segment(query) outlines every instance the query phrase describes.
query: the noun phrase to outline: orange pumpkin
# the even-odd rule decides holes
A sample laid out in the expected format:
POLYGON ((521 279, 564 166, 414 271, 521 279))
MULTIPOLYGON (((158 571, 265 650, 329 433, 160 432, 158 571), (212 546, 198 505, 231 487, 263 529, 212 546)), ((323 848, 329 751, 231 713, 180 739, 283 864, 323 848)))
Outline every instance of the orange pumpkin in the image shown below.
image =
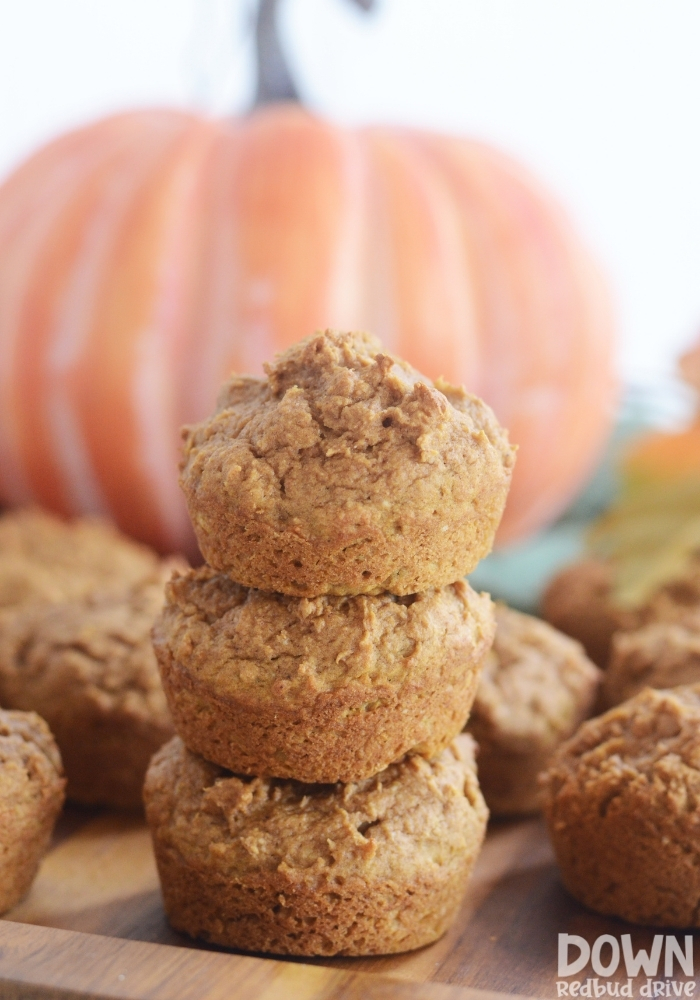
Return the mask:
POLYGON ((61 513, 106 512, 126 531, 165 550, 191 547, 191 534, 176 480, 180 424, 199 419, 211 409, 220 383, 231 370, 259 373, 264 359, 319 327, 367 328, 426 374, 464 384, 488 400, 520 449, 500 540, 519 539, 555 517, 581 485, 607 435, 616 395, 610 306, 602 278, 559 208, 518 164, 483 144, 423 132, 382 128, 345 131, 289 103, 269 106, 237 121, 212 121, 169 110, 139 111, 113 117, 57 139, 19 168, 0 189, 0 499, 9 505, 37 501, 61 513))

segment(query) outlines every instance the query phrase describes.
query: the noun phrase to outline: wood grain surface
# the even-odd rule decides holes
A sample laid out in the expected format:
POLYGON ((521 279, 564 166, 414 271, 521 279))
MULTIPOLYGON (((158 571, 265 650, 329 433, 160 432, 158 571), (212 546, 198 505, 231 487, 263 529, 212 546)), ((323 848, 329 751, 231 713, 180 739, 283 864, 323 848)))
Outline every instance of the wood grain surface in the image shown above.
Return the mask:
MULTIPOLYGON (((173 931, 166 922, 148 832, 140 816, 68 808, 59 823, 53 843, 30 894, 0 922, 0 997, 65 997, 84 995, 137 998, 241 997, 247 1000, 377 997, 463 998, 499 994, 557 997, 557 933, 579 934, 592 943, 598 935, 632 933, 634 948, 650 947, 653 932, 592 914, 574 902, 561 888, 541 821, 534 820, 492 825, 456 926, 437 943, 414 953, 376 958, 275 961, 265 957, 242 956, 201 945, 173 931), (112 973, 123 962, 135 972, 116 982, 112 973)), ((608 982, 627 980, 623 967, 608 982)))
POLYGON ((310 966, 253 957, 150 944, 4 921, 0 925, 0 996, 5 1000, 69 1000, 73 998, 119 998, 126 1000, 263 1000, 434 1000, 513 1000, 494 993, 435 983, 425 984, 411 983, 354 971, 310 966))

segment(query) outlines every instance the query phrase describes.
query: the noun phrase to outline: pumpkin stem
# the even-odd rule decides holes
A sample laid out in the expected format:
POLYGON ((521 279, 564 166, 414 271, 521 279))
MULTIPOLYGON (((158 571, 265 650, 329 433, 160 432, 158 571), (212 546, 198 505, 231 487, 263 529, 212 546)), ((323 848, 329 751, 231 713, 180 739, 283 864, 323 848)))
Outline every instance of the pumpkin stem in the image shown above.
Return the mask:
POLYGON ((279 39, 277 25, 277 11, 280 0, 260 0, 256 15, 255 26, 255 33, 257 60, 257 82, 254 107, 277 101, 300 101, 300 96, 289 71, 279 39))
MULTIPOLYGON (((288 67, 278 35, 277 12, 281 0, 259 0, 255 18, 255 37, 257 61, 257 81, 253 108, 274 102, 285 101, 301 102, 301 98, 288 67)), ((352 0, 357 6, 366 11, 373 10, 376 0, 352 0)))

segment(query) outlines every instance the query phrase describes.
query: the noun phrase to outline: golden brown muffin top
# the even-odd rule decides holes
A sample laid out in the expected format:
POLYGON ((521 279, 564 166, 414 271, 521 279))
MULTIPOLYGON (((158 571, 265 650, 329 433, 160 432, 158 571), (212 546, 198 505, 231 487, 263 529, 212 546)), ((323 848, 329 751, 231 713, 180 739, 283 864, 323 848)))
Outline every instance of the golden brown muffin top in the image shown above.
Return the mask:
POLYGON ((697 833, 700 823, 700 685, 691 685, 668 690, 646 689, 631 699, 582 725, 574 736, 559 748, 546 775, 545 788, 550 801, 578 795, 587 800, 589 809, 600 808, 603 816, 617 796, 631 796, 652 806, 657 812, 659 824, 667 823, 672 816, 685 828, 690 824, 697 833))
POLYGON ((498 603, 496 607, 496 633, 492 650, 487 656, 468 726, 477 739, 497 743, 510 751, 525 752, 536 746, 540 751, 553 747, 572 731, 593 707, 601 672, 585 656, 582 646, 541 620, 498 603))
POLYGON ((158 558, 151 550, 128 539, 106 522, 88 518, 67 522, 36 508, 13 510, 0 516, 0 609, 14 607, 35 600, 52 602, 79 597, 93 590, 120 587, 153 573, 158 564, 158 558))
MULTIPOLYGON (((431 521, 430 532, 452 531, 455 539, 465 520, 473 521, 472 539, 460 554, 460 571, 431 583, 448 583, 470 571, 489 549, 504 506, 514 461, 514 450, 489 407, 474 396, 439 379, 435 384, 403 361, 384 353, 381 344, 369 334, 326 331, 295 344, 265 367, 266 379, 234 376, 224 385, 213 417, 184 431, 184 451, 180 479, 205 559, 219 569, 231 571, 241 546, 255 542, 240 536, 240 526, 264 523, 268 529, 330 544, 340 535, 347 549, 379 532, 398 546, 426 544, 411 522, 419 515, 431 521)), ((268 588, 295 594, 409 592, 427 587, 404 584, 401 565, 377 581, 373 567, 366 568, 366 585, 329 580, 315 590, 291 573, 288 585, 268 588)), ((239 573, 237 580, 269 586, 239 573)))
POLYGON ((436 866, 445 867, 480 842, 488 814, 476 780, 471 739, 462 735, 434 762, 415 755, 393 764, 374 777, 345 785, 308 785, 277 779, 241 778, 189 752, 177 736, 155 755, 146 779, 145 798, 150 825, 188 857, 200 857, 202 866, 222 867, 236 873, 283 871, 292 878, 329 874, 338 879, 353 877, 412 879, 436 866))
POLYGON ((49 793, 53 794, 56 784, 63 782, 63 770, 59 751, 47 724, 34 712, 0 710, 0 829, 12 829, 13 820, 19 821, 49 793))
POLYGON ((273 462, 283 472, 286 461, 311 447, 327 458, 375 449, 388 454, 410 443, 410 457, 422 463, 440 463, 446 446, 450 447, 448 428, 455 423, 475 438, 483 435, 501 452, 505 465, 512 465, 514 450, 489 407, 477 397, 442 380, 433 383, 406 362, 385 353, 380 341, 368 333, 327 331, 301 341, 265 364, 266 380, 234 375, 221 390, 217 405, 218 426, 206 426, 205 437, 219 433, 229 439, 240 438, 253 444, 257 457, 273 462), (284 406, 290 420, 275 419, 279 404, 284 406))
POLYGON ((172 571, 172 563, 165 562, 148 576, 123 588, 86 594, 74 600, 51 604, 34 603, 13 612, 0 632, 0 702, 19 708, 32 706, 50 718, 64 710, 68 712, 77 699, 92 699, 105 710, 119 709, 135 715, 167 721, 169 717, 150 638, 152 625, 163 604, 165 581, 172 571))
POLYGON ((456 645, 465 650, 465 670, 477 666, 468 660, 469 649, 480 657, 493 634, 493 612, 489 596, 476 594, 466 582, 403 598, 386 593, 373 596, 299 598, 245 588, 205 566, 182 575, 176 573, 166 587, 167 603, 154 628, 154 642, 167 644, 171 655, 202 682, 215 686, 218 692, 244 698, 246 693, 278 703, 295 704, 307 700, 310 695, 350 685, 399 687, 426 655, 435 656, 447 646, 456 645))

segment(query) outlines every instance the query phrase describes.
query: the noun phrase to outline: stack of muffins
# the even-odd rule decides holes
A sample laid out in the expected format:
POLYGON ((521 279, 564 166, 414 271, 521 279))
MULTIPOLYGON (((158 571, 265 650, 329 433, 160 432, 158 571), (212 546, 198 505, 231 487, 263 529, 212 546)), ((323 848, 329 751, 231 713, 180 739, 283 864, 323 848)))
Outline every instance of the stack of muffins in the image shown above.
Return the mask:
POLYGON ((224 386, 215 415, 186 432, 181 482, 206 565, 173 577, 154 634, 154 645, 177 736, 152 759, 144 794, 169 919, 176 928, 218 944, 281 954, 379 954, 413 949, 440 937, 456 913, 483 839, 487 813, 476 778, 471 737, 461 734, 495 630, 492 603, 462 580, 490 549, 509 488, 514 453, 489 408, 465 391, 427 378, 391 356, 369 335, 325 332, 294 346, 266 367, 267 378, 234 377, 224 386))

